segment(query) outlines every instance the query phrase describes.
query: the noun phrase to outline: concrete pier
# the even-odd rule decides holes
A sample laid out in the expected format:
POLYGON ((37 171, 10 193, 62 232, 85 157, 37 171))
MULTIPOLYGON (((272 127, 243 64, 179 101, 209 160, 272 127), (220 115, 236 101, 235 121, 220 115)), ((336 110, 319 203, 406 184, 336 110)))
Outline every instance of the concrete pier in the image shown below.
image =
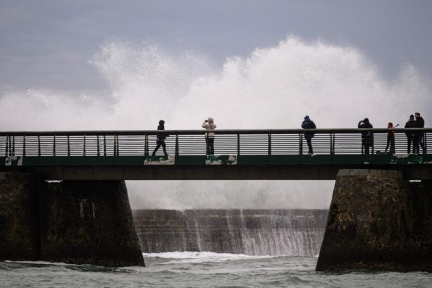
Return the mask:
POLYGON ((0 260, 37 260, 78 264, 89 264, 114 267, 127 266, 145 266, 135 229, 126 189, 124 181, 66 181, 54 183, 47 183, 31 174, 11 173, 0 173, 0 260))
POLYGON ((412 182, 404 180, 400 171, 383 170, 341 170, 338 174, 336 181, 327 222, 327 226, 316 269, 318 271, 335 271, 340 270, 363 269, 395 271, 425 271, 432 272, 432 181, 412 182))

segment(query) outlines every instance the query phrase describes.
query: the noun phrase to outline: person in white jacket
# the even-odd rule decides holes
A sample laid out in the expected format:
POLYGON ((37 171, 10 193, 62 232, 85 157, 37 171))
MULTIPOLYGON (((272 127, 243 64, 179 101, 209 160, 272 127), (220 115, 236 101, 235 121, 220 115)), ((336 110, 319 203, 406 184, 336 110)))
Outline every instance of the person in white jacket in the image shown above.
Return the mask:
POLYGON ((216 125, 212 117, 209 117, 208 120, 206 120, 203 122, 202 127, 205 128, 207 132, 205 133, 206 139, 207 151, 207 155, 214 155, 214 141, 215 135, 213 131, 214 131, 217 126, 216 125))

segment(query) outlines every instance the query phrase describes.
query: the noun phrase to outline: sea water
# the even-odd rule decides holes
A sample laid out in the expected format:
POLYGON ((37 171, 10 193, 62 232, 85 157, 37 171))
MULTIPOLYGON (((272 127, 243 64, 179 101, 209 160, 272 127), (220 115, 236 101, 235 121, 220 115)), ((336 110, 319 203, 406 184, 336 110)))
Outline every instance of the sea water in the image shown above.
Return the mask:
POLYGON ((14 262, 6 261, 0 262, 0 287, 265 287, 428 287, 432 287, 432 274, 421 272, 400 273, 392 272, 347 271, 337 273, 315 272, 318 257, 268 256, 250 256, 246 255, 203 252, 172 252, 162 253, 143 254, 146 262, 146 267, 109 268, 87 265, 72 265, 61 263, 35 262, 14 262))

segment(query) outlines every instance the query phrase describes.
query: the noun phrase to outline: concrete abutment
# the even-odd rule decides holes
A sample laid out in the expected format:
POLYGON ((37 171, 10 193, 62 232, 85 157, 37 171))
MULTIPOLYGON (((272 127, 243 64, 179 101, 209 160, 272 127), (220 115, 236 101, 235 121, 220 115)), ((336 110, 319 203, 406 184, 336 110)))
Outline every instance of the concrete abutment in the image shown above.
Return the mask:
POLYGON ((37 260, 78 264, 89 264, 114 267, 129 266, 144 266, 144 261, 135 229, 132 214, 124 181, 68 181, 47 183, 35 175, 27 173, 0 173, 0 260, 37 260))
POLYGON ((396 271, 425 271, 432 272, 432 181, 411 182, 404 180, 401 172, 388 170, 347 170, 339 170, 335 184, 323 242, 320 252, 316 271, 331 271, 361 269, 396 271))

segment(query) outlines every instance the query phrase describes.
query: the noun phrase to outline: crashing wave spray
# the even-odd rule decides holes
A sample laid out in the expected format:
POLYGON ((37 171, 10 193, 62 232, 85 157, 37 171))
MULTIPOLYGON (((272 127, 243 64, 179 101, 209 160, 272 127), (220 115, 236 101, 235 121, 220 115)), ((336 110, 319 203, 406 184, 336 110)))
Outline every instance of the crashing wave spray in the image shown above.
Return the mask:
MULTIPOLYGON (((378 68, 356 49, 331 45, 319 41, 308 43, 294 37, 290 37, 273 47, 257 49, 247 58, 235 57, 227 59, 221 68, 216 67, 205 57, 189 51, 177 52, 167 51, 158 46, 146 45, 138 47, 125 43, 115 42, 104 45, 91 61, 107 82, 108 93, 85 93, 77 94, 44 90, 11 91, 6 89, 1 92, 0 104, 2 108, 1 130, 155 129, 160 118, 166 120, 166 129, 199 129, 203 119, 212 116, 220 129, 249 128, 298 128, 305 114, 310 115, 319 128, 346 127, 355 127, 359 120, 368 117, 375 127, 386 127, 387 122, 404 123, 412 112, 421 111, 427 121, 432 118, 431 102, 428 96, 431 90, 428 78, 421 76, 410 64, 403 68, 396 79, 388 81, 380 73, 378 68)), ((133 208, 167 208, 174 209, 197 208, 327 208, 332 184, 327 182, 321 187, 316 186, 317 182, 258 182, 253 185, 222 181, 218 182, 195 182, 191 184, 180 182, 132 182, 128 184, 133 208), (185 191, 186 195, 171 194, 173 183, 176 191, 185 191)))

